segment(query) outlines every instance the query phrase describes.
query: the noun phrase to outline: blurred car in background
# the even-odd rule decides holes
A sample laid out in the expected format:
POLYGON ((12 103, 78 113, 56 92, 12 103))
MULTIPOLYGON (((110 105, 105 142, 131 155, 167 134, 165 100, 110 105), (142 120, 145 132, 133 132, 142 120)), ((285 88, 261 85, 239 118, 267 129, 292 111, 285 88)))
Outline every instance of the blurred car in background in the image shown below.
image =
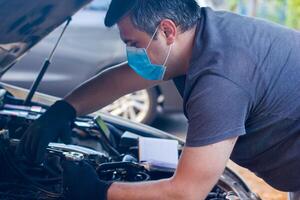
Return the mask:
MULTIPOLYGON (((107 29, 104 25, 104 19, 110 0, 96 0, 72 17, 72 20, 63 37, 61 43, 56 51, 51 65, 37 91, 59 97, 63 97, 74 88, 97 74, 108 68, 125 61, 126 57, 125 46, 120 39, 117 28, 107 29)), ((149 124, 153 121, 158 113, 175 112, 182 111, 182 100, 173 83, 171 82, 166 82, 153 88, 136 92, 125 96, 101 110, 112 114, 124 117, 133 121, 149 124)), ((54 31, 44 39, 36 46, 27 55, 2 77, 3 82, 29 89, 36 77, 45 59, 47 58, 55 44, 63 27, 61 26, 54 31)))

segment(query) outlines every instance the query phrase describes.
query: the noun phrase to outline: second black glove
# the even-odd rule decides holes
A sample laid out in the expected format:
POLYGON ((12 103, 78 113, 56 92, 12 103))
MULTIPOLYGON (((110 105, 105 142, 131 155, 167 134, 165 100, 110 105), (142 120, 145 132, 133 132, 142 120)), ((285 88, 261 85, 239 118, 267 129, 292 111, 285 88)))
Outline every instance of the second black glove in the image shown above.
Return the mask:
POLYGON ((62 165, 63 169, 63 181, 65 198, 68 200, 107 200, 107 196, 108 190, 113 182, 109 182, 103 181, 99 179, 94 168, 85 161, 77 162, 67 161, 63 161, 62 165))

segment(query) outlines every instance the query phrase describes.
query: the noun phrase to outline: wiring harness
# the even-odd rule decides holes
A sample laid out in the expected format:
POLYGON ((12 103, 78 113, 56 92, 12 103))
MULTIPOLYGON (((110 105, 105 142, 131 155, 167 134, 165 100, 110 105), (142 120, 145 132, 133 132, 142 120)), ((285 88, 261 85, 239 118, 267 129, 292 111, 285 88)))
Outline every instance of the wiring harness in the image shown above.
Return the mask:
POLYGON ((2 131, 0 142, 0 164, 1 162, 0 171, 0 199, 14 200, 16 199, 20 200, 31 199, 45 199, 49 200, 56 199, 63 199, 62 182, 61 176, 62 172, 61 168, 57 164, 60 158, 49 157, 43 166, 33 166, 33 164, 29 163, 23 158, 18 158, 14 154, 14 148, 10 144, 8 138, 4 138, 2 131))
MULTIPOLYGON (((95 169, 100 179, 106 181, 138 182, 171 177, 173 173, 148 171, 141 165, 133 161, 126 161, 128 160, 132 160, 129 155, 123 155, 122 161, 114 162, 110 159, 99 155, 95 157, 95 155, 84 155, 78 152, 76 147, 69 149, 49 148, 44 165, 35 165, 29 162, 24 158, 20 158, 14 154, 18 140, 10 139, 7 130, 1 130, 0 135, 0 200, 61 200, 65 199, 64 196, 62 176, 63 171, 60 164, 62 159, 66 159, 66 155, 75 162, 82 160, 89 162, 95 169)), ((215 186, 206 199, 209 200, 224 200, 235 199, 236 195, 234 193, 226 192, 218 186, 215 186)))

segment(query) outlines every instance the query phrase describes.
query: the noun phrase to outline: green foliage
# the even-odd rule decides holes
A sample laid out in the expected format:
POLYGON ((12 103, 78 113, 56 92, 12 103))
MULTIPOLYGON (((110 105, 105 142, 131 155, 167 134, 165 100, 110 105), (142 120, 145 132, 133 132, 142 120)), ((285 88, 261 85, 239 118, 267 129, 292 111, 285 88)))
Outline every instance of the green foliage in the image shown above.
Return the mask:
POLYGON ((241 14, 245 14, 244 11, 240 9, 245 7, 242 6, 246 6, 246 10, 246 14, 250 15, 254 13, 256 17, 261 17, 281 24, 286 25, 292 28, 299 29, 300 31, 300 0, 223 0, 227 3, 227 8, 233 12, 237 12, 241 14), (253 3, 256 1, 257 5, 253 8, 256 9, 251 11, 251 2, 253 3))
POLYGON ((300 29, 300 0, 288 0, 287 18, 287 22, 286 20, 287 25, 291 27, 296 29, 300 29))
POLYGON ((285 24, 286 18, 286 6, 287 0, 264 0, 264 10, 259 14, 261 14, 260 17, 262 17, 278 23, 285 24))
POLYGON ((229 3, 229 10, 234 11, 236 11, 239 1, 237 0, 230 0, 229 3))

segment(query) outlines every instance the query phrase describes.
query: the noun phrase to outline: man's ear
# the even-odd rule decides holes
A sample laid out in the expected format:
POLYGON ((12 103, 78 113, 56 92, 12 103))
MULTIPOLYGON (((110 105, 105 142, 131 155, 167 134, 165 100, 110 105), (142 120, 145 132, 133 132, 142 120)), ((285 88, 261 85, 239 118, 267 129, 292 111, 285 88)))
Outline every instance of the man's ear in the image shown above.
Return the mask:
POLYGON ((161 31, 162 29, 163 35, 166 39, 168 45, 172 45, 170 44, 174 43, 176 37, 178 32, 178 29, 176 25, 173 21, 168 19, 165 19, 161 21, 160 26, 161 31))

